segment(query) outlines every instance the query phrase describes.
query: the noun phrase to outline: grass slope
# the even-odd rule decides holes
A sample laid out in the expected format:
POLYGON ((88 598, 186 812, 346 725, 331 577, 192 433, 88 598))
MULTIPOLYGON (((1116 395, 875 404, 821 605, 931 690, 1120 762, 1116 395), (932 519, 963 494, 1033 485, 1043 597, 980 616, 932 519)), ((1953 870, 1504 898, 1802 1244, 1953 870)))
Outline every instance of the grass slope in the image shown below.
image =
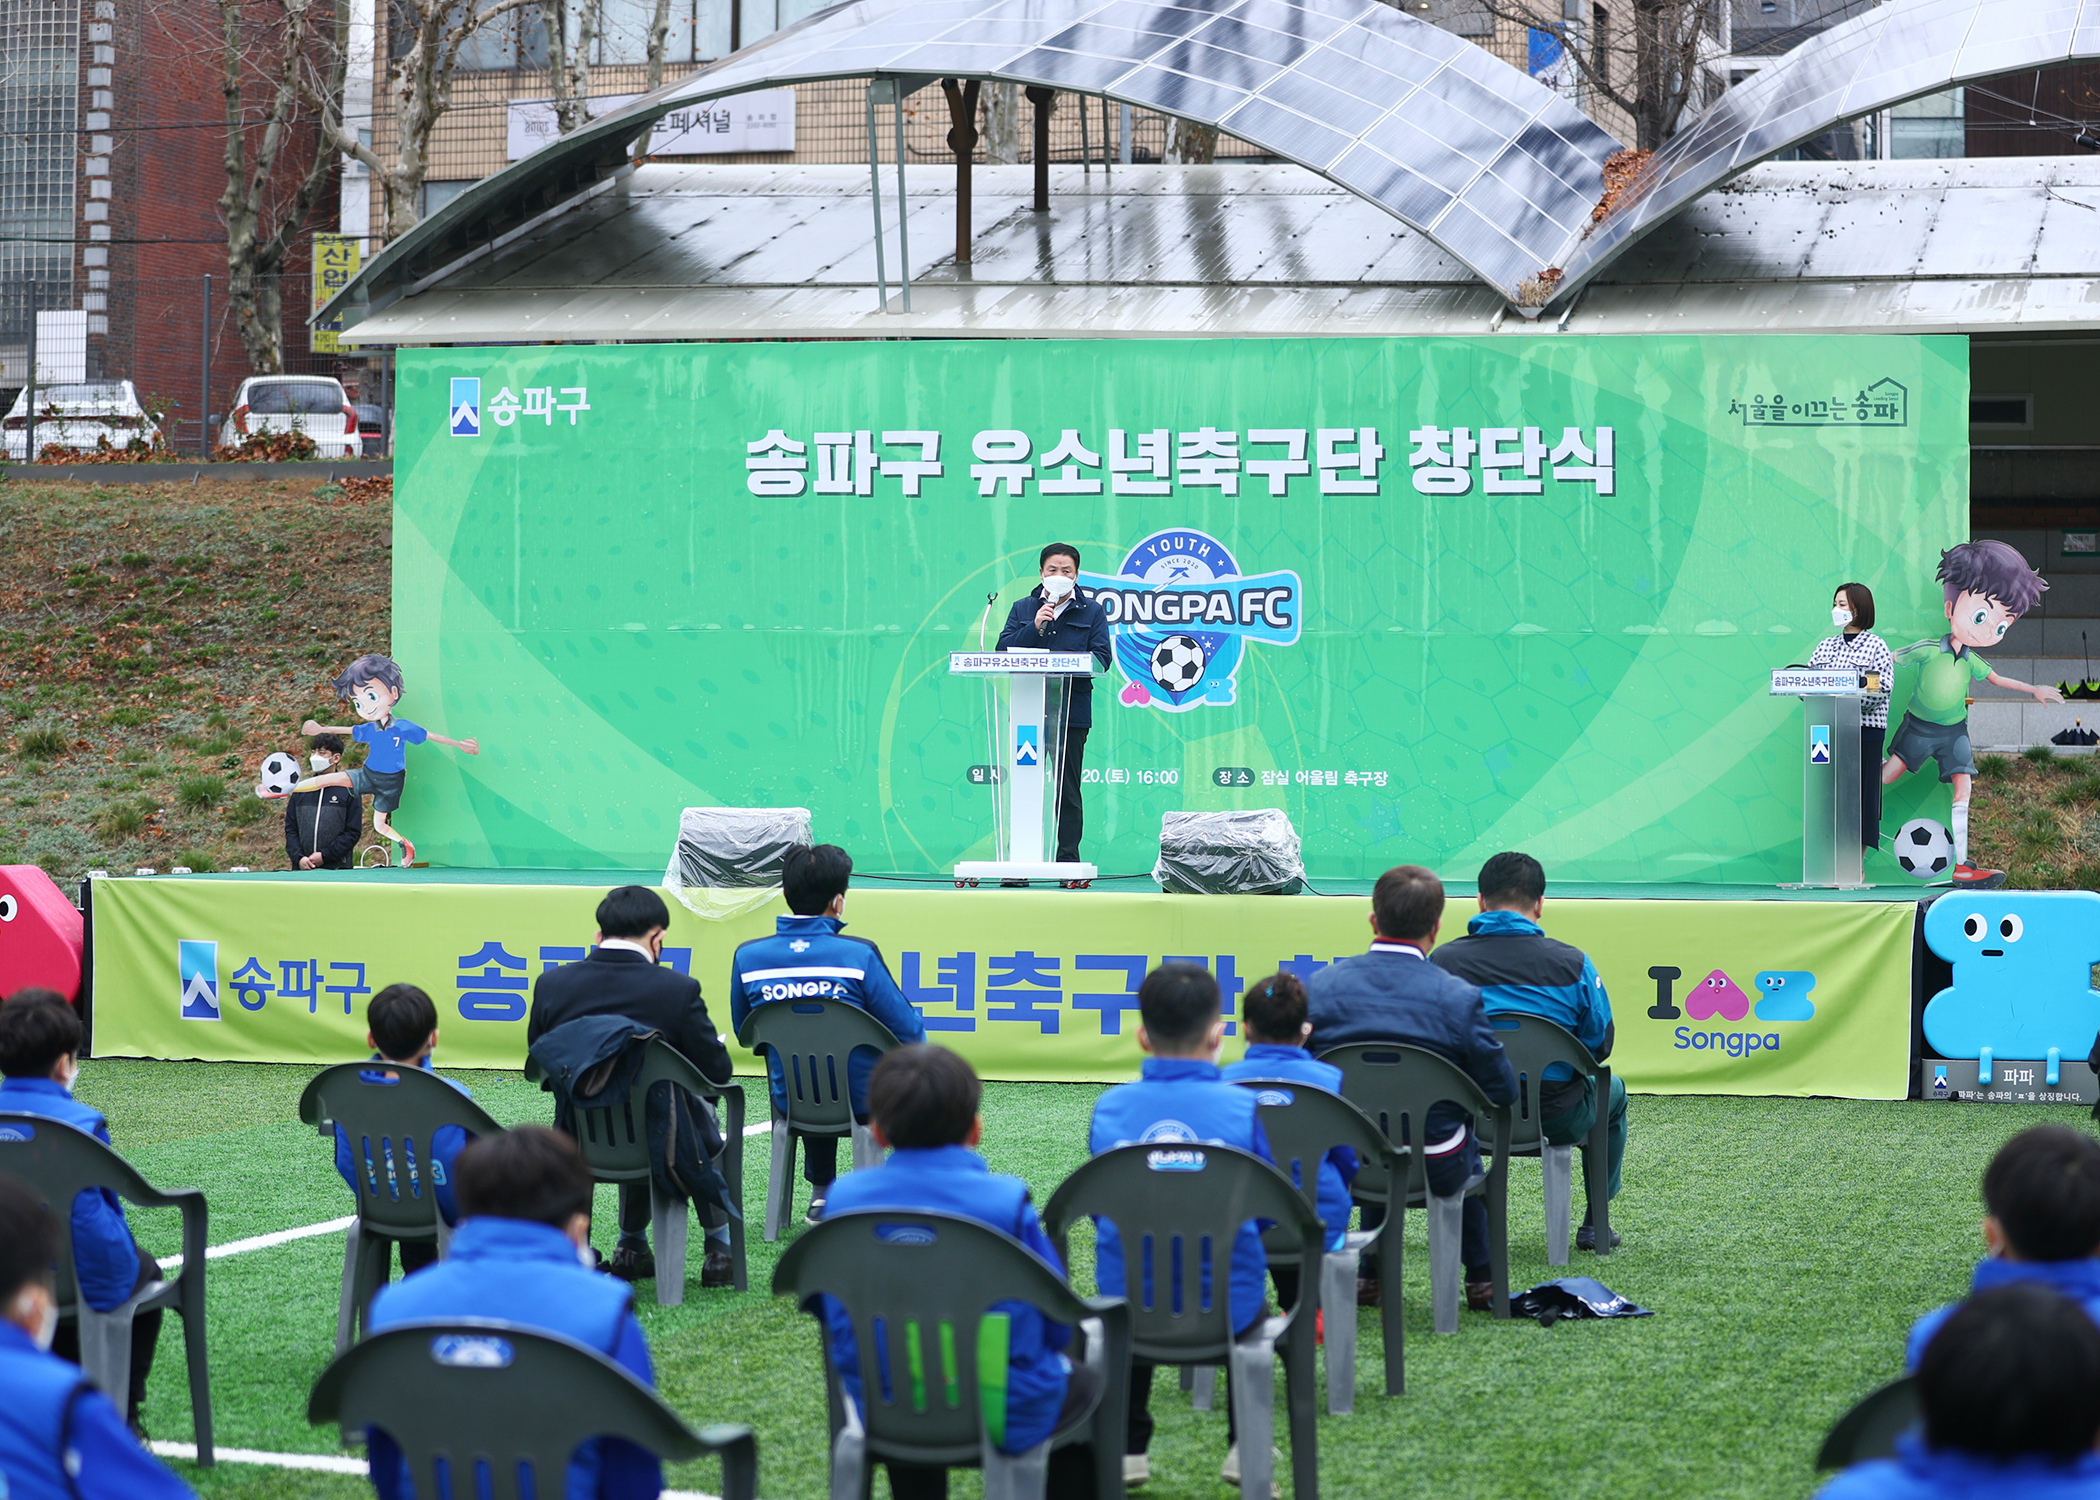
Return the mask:
MULTIPOLYGON (((1627 1239, 1617 1256, 1575 1264, 1656 1311, 1652 1320, 1540 1326, 1468 1314, 1455 1338, 1430 1333, 1422 1215, 1409 1216, 1409 1394, 1383 1398, 1377 1317, 1362 1315, 1356 1415, 1320 1419, 1322 1493, 1336 1500, 1384 1497, 1800 1497, 1815 1487, 1809 1460, 1823 1431, 1857 1396, 1899 1372, 1902 1336, 1917 1313, 1962 1293, 1979 1246, 1976 1182, 1992 1150, 2020 1127, 2067 1113, 2039 1107, 1641 1097, 1634 1099, 1625 1192, 1615 1207, 1627 1239)), ((94 1060, 85 1067, 80 1094, 107 1112, 118 1143, 155 1183, 202 1186, 211 1198, 213 1243, 341 1216, 349 1203, 324 1143, 295 1122, 306 1068, 94 1060)), ((758 1430, 766 1500, 825 1494, 824 1400, 813 1324, 765 1290, 778 1252, 753 1233, 751 1294, 701 1291, 695 1265, 684 1306, 660 1309, 647 1282, 638 1301, 666 1397, 692 1422, 742 1420, 758 1430)), ((339 1453, 334 1432, 305 1424, 305 1395, 330 1356, 342 1241, 331 1235, 210 1263, 210 1336, 220 1444, 277 1451, 339 1453)), ((1082 1157, 1091 1086, 988 1084, 986 1150, 995 1168, 1023 1175, 1041 1200, 1082 1157)), ((1195 1412, 1161 1376, 1153 1498, 1222 1500, 1223 1415, 1195 1412)), ((189 1475, 210 1495, 356 1495, 358 1480, 228 1466, 189 1475)), ((1511 1190, 1512 1287, 1546 1281, 1538 1168, 1518 1162, 1511 1190)), ((189 1436, 178 1322, 168 1322, 144 1420, 155 1437, 189 1436)), ((498 1119, 545 1121, 548 1099, 513 1074, 460 1074, 498 1119)), ((173 1214, 135 1214, 138 1235, 156 1253, 177 1248, 173 1214)), ((768 1150, 760 1136, 744 1147, 754 1219, 768 1150)), ((705 1463, 672 1472, 674 1487, 711 1490, 719 1478, 705 1463)), ((609 1250, 613 1202, 601 1194, 598 1240, 609 1250)), ((975 1476, 955 1476, 957 1497, 978 1493, 975 1476)), ((1078 1279, 1092 1285, 1083 1249, 1078 1279)))

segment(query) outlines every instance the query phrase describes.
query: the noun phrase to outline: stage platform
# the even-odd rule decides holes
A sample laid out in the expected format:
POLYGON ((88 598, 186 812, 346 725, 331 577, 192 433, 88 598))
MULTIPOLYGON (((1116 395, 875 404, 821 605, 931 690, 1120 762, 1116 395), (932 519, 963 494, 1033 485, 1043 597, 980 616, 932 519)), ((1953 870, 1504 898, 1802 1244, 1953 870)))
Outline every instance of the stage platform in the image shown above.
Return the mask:
MULTIPOLYGON (((593 936, 596 900, 611 885, 660 882, 658 871, 450 869, 92 878, 85 887, 93 1055, 327 1064, 363 1053, 365 1001, 388 982, 416 982, 439 1003, 442 1061, 457 1066, 520 1068, 532 982, 546 970, 581 958, 593 936)), ((1612 998, 1618 1033, 1611 1064, 1635 1091, 1904 1098, 1911 1081, 1913 965, 1918 888, 1816 893, 1737 885, 1568 885, 1548 891, 1547 930, 1591 953, 1612 998)), ((1305 975, 1367 946, 1368 883, 1291 897, 1162 895, 1148 880, 1105 881, 1085 891, 957 889, 943 877, 857 875, 846 906, 850 932, 874 940, 934 1039, 962 1051, 988 1078, 1118 1082, 1136 1073, 1135 990, 1145 971, 1169 958, 1201 962, 1218 974, 1232 1018, 1247 984, 1281 968, 1305 975)), ((665 962, 698 978, 717 1025, 727 1027, 726 981, 735 944, 772 930, 777 897, 750 911, 704 918, 674 901, 665 962)), ((1470 889, 1454 889, 1443 936, 1458 936, 1474 909, 1470 889)))

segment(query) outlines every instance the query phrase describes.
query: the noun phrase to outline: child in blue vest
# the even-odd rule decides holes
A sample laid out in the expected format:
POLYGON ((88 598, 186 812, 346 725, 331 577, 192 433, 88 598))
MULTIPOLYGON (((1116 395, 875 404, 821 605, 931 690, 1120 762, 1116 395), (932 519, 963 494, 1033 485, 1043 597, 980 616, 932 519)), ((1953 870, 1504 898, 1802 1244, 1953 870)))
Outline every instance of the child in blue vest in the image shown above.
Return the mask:
MULTIPOLYGON (((1224 1037, 1220 994, 1215 978, 1200 965, 1176 962, 1154 969, 1140 985, 1138 1044, 1147 1055, 1138 1081, 1108 1089, 1097 1100, 1090 1129, 1090 1151, 1095 1154, 1129 1144, 1178 1142, 1219 1144, 1243 1149, 1266 1161, 1274 1159, 1257 1117, 1255 1093, 1225 1082, 1216 1060, 1224 1037)), ((1241 1225, 1232 1248, 1228 1301, 1235 1333, 1244 1334, 1265 1316, 1265 1258, 1256 1220, 1241 1225)), ((1149 1443, 1155 1426, 1149 1410, 1153 1369, 1152 1363, 1133 1358, 1125 1464, 1126 1486, 1149 1481, 1149 1443)), ((1114 1224, 1097 1219, 1096 1276, 1102 1295, 1127 1295, 1120 1239, 1114 1224)), ((1229 1484, 1239 1480, 1235 1427, 1228 1398, 1228 1452, 1223 1475, 1229 1484)))
POLYGON ((1923 1432, 1899 1438, 1896 1457, 1857 1463, 1820 1490, 1819 1500, 2100 1500, 2100 1330, 2071 1302, 2046 1285, 2029 1281, 1983 1291, 1954 1310, 1926 1346, 1916 1376, 1923 1432))
MULTIPOLYGON (((2015 1282, 2042 1282, 2079 1305, 2096 1324, 2100 1324, 2100 1208, 2100 1143, 2087 1133, 2056 1125, 2043 1125, 2021 1132, 2001 1147, 1984 1174, 1983 1193, 1986 1209, 1983 1230, 1989 1254, 1973 1270, 1972 1296, 2015 1282)), ((1927 1345, 1961 1304, 1949 1304, 1920 1316, 1907 1338, 1906 1368, 1917 1371, 1927 1345)))
POLYGON ((194 1500, 193 1491, 139 1445, 110 1401, 90 1384, 78 1365, 49 1352, 59 1315, 51 1270, 59 1248, 58 1226, 36 1193, 16 1177, 0 1173, 0 1394, 0 1494, 19 1500, 194 1500))
MULTIPOLYGON (((594 1181, 574 1140, 550 1129, 526 1126, 475 1140, 458 1156, 455 1187, 462 1219, 445 1260, 379 1291, 372 1304, 368 1328, 375 1334, 401 1323, 451 1319, 494 1319, 569 1338, 600 1352, 653 1389, 653 1368, 644 1335, 633 1311, 630 1285, 586 1268, 594 1181)), ((577 1450, 568 1467, 565 1500, 653 1500, 662 1490, 661 1464, 652 1454, 623 1438, 590 1439, 577 1450)), ((367 1431, 371 1481, 381 1500, 408 1500, 415 1494, 404 1458, 388 1435, 376 1428, 367 1431)), ((552 1500, 555 1488, 541 1477, 537 1493, 552 1500)))
MULTIPOLYGON (((1241 1007, 1241 1023, 1248 1042, 1243 1060, 1225 1066, 1221 1074, 1229 1083, 1244 1079, 1281 1079, 1304 1083, 1339 1096, 1342 1090, 1341 1069, 1313 1058, 1303 1045, 1311 1033, 1305 988, 1295 975, 1279 972, 1251 986, 1241 1007)), ((1329 1251, 1343 1250, 1352 1205, 1349 1188, 1360 1166, 1354 1149, 1337 1145, 1322 1158, 1317 1175, 1317 1201, 1329 1251)), ((1293 1267, 1270 1267, 1280 1306, 1295 1305, 1299 1273, 1293 1267)))
MULTIPOLYGON (((368 1003, 368 1044, 373 1048, 372 1061, 400 1068, 418 1068, 436 1074, 431 1061, 438 1038, 437 1014, 431 998, 418 986, 399 982, 384 988, 368 1003)), ((431 1177, 440 1214, 448 1226, 456 1224, 459 1216, 452 1182, 456 1161, 470 1138, 461 1126, 439 1126, 430 1141, 431 1177)), ((437 1242, 402 1241, 397 1244, 404 1277, 438 1260, 437 1242)), ((343 1127, 335 1126, 335 1160, 339 1175, 355 1192, 355 1174, 361 1164, 343 1127)), ((384 1180, 390 1168, 382 1155, 369 1164, 384 1180)), ((468 1098, 471 1093, 453 1078, 443 1080, 468 1098)))
MULTIPOLYGON (((55 991, 31 988, 19 991, 0 1008, 0 1111, 37 1115, 75 1128, 109 1146, 111 1138, 102 1112, 75 1099, 71 1091, 78 1076, 83 1027, 73 1007, 55 991)), ((119 1196, 105 1187, 80 1190, 70 1208, 74 1269, 81 1297, 97 1312, 111 1311, 161 1275, 158 1263, 135 1244, 119 1196)), ((157 1309, 139 1313, 132 1324, 130 1386, 126 1396, 126 1420, 135 1427, 164 1314, 157 1309)), ((78 1326, 70 1321, 59 1330, 53 1348, 62 1357, 78 1362, 78 1326)))
MULTIPOLYGON (((823 1217, 868 1210, 924 1210, 964 1216, 1017 1240, 1063 1278, 1066 1270, 1043 1229, 1021 1178, 992 1173, 975 1149, 982 1139, 981 1083, 967 1061, 943 1047, 915 1045, 892 1050, 874 1068, 867 1087, 871 1127, 890 1155, 882 1166, 857 1172, 834 1184, 823 1217)), ((1010 1317, 1003 1453, 1026 1453, 1088 1409, 1097 1390, 1091 1371, 1066 1357, 1072 1332, 1022 1302, 1002 1302, 995 1308, 1010 1317)), ((827 1296, 823 1309, 831 1360, 851 1401, 865 1402, 856 1335, 843 1307, 827 1296)), ((1047 1493, 1060 1497, 1094 1495, 1091 1452, 1086 1444, 1068 1444, 1050 1455, 1047 1493)), ((944 1500, 948 1486, 945 1468, 888 1464, 894 1500, 944 1500)))

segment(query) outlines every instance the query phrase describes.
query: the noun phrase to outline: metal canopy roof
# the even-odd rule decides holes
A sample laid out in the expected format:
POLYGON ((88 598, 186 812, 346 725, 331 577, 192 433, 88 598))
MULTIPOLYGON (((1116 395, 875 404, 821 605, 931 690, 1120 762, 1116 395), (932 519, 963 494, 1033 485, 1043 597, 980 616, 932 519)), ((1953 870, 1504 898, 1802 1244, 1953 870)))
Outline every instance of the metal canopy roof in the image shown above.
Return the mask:
MULTIPOLYGON (((350 344, 847 337, 1384 336, 1489 332, 1690 333, 1786 330, 1964 332, 2089 328, 2100 319, 2100 268, 2090 251, 2100 220, 2100 159, 1764 164, 1678 214, 1596 278, 1567 317, 1524 323, 1464 265, 1422 233, 1399 232, 1381 210, 1309 171, 1291 167, 1055 169, 1051 213, 1030 212, 1031 167, 979 168, 975 263, 959 272, 930 250, 915 257, 913 313, 879 311, 865 168, 646 165, 586 203, 372 315, 343 335, 350 344)), ((952 223, 953 184, 920 172, 910 195, 914 247, 940 244, 952 223)))
POLYGON ((1592 232, 1565 247, 1564 274, 1556 300, 1563 300, 1642 235, 1690 203, 1754 163, 1853 118, 1962 83, 1998 74, 2100 57, 2100 0, 1895 0, 1830 28, 1787 53, 1783 60, 1726 92, 1714 106, 1658 150, 1592 232))

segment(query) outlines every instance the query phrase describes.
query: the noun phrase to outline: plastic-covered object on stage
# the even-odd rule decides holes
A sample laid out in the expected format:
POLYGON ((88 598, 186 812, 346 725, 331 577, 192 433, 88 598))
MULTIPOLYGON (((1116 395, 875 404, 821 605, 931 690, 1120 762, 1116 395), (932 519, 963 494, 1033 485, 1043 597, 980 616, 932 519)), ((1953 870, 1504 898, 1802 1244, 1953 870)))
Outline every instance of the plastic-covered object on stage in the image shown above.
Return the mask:
POLYGON ((1165 892, 1185 894, 1298 894, 1305 886, 1300 837, 1283 811, 1274 808, 1224 811, 1171 811, 1163 814, 1159 858, 1152 876, 1165 892))
POLYGON ((759 808, 691 807, 681 812, 678 838, 665 873, 664 887, 691 910, 705 916, 722 917, 757 908, 781 889, 783 859, 790 848, 812 846, 812 813, 806 808, 759 808))

